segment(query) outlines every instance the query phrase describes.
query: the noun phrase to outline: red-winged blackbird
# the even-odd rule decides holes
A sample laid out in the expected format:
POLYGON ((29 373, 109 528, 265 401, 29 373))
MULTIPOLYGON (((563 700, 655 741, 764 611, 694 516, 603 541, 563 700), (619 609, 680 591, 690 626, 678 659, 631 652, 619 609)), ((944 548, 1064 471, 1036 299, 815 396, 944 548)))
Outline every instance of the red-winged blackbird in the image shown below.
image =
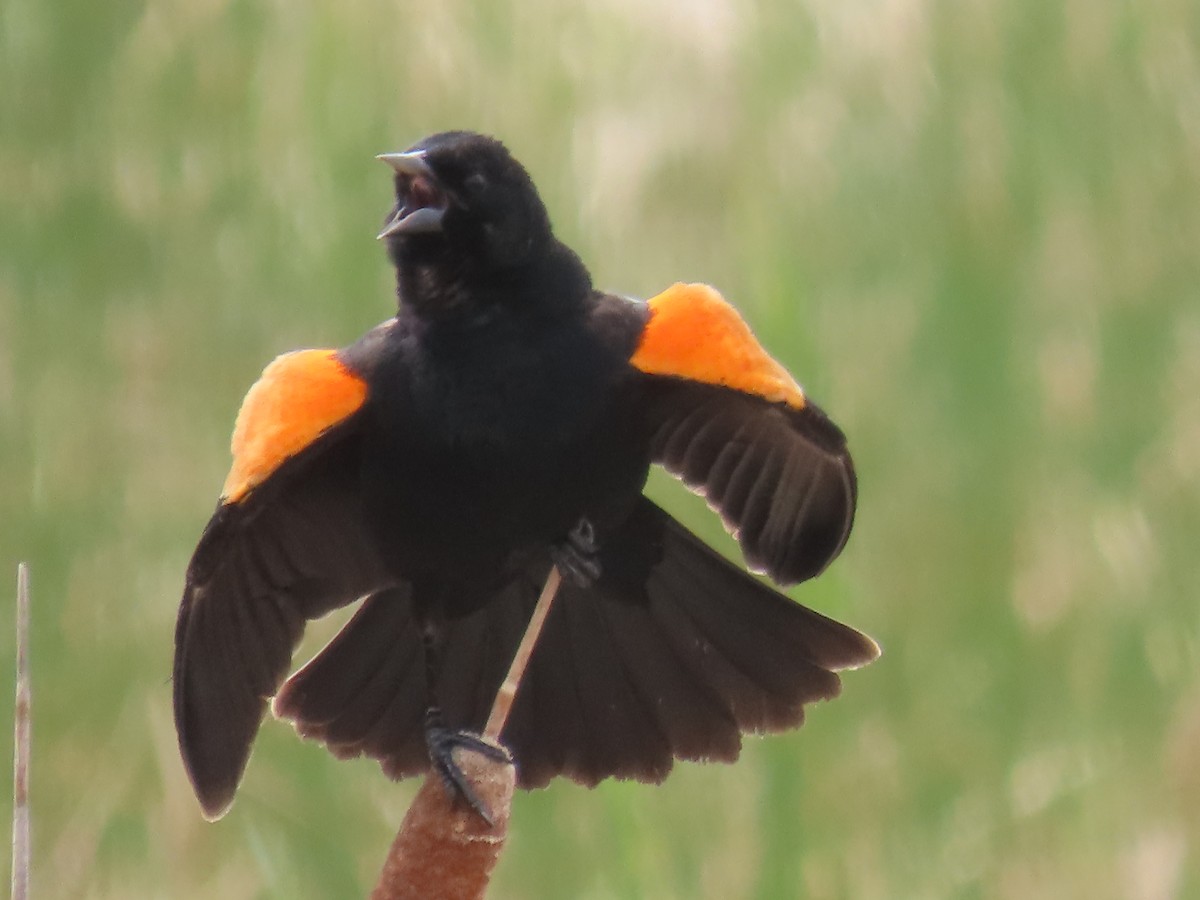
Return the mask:
POLYGON ((650 465, 657 462, 704 496, 737 537, 749 565, 785 585, 815 576, 840 552, 850 530, 856 503, 856 478, 842 433, 763 350, 735 311, 711 287, 677 284, 647 303, 597 291, 580 259, 553 236, 548 215, 528 175, 499 142, 471 132, 431 136, 406 152, 381 156, 394 169, 396 201, 381 235, 397 271, 398 313, 346 349, 296 351, 272 361, 244 400, 232 440, 233 467, 188 569, 175 638, 174 705, 182 757, 206 816, 219 817, 231 803, 267 705, 341 758, 369 754, 395 779, 450 765, 448 748, 481 727, 547 574, 555 563, 567 574, 520 688, 504 735, 524 787, 540 787, 559 774, 589 785, 609 776, 659 783, 677 759, 734 761, 744 733, 798 727, 806 703, 839 693, 838 669, 863 665, 879 654, 874 641, 773 591, 710 549, 641 493, 650 465), (308 664, 283 683, 305 623, 361 598, 362 605, 341 632, 308 664))

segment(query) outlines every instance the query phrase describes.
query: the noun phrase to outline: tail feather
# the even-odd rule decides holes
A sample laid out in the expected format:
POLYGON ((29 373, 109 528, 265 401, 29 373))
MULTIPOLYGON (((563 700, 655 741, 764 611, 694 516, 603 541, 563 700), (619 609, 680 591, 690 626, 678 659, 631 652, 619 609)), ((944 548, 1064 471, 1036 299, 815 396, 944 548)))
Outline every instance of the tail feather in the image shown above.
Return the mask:
POLYGON ((410 685, 418 695, 425 678, 419 674, 419 652, 410 656, 393 651, 383 658, 379 667, 365 679, 352 699, 324 729, 324 738, 336 755, 349 758, 361 755, 370 744, 364 738, 387 714, 400 692, 410 685))
POLYGON ((660 775, 665 776, 671 755, 682 759, 729 761, 736 758, 740 744, 738 728, 728 705, 711 686, 692 676, 694 669, 687 660, 688 651, 677 646, 648 609, 638 606, 617 608, 607 604, 599 608, 608 621, 614 647, 620 652, 622 661, 646 706, 653 711, 657 730, 666 742, 667 762, 660 775))
POLYGON ((803 623, 800 607, 741 576, 736 580, 722 577, 730 573, 710 558, 699 564, 705 555, 677 552, 656 574, 654 588, 663 595, 663 606, 672 601, 680 614, 688 618, 707 645, 706 654, 728 664, 741 675, 750 692, 778 699, 781 704, 794 705, 835 696, 841 687, 837 676, 822 667, 796 645, 802 642, 790 640, 790 633, 803 623))
MULTIPOLYGON (((643 499, 629 520, 601 546, 601 579, 588 589, 564 581, 528 667, 502 739, 515 756, 521 787, 540 787, 559 774, 590 786, 607 776, 659 783, 677 759, 733 761, 740 754, 741 733, 775 731, 800 725, 806 703, 837 696, 841 684, 834 670, 866 664, 879 653, 871 638, 792 602, 715 553, 652 503, 643 499)), ((410 598, 390 591, 370 597, 334 641, 286 683, 275 703, 277 714, 293 720, 302 735, 325 741, 337 755, 371 755, 394 777, 405 777, 427 768, 422 715, 427 697, 423 652, 410 598)), ((546 557, 532 564, 480 609, 448 623, 437 691, 448 726, 480 730, 521 636, 551 561, 546 557)))
POLYGON ((563 598, 566 614, 562 618, 568 625, 570 645, 574 662, 575 680, 589 748, 590 766, 577 773, 577 780, 593 783, 608 775, 654 782, 661 781, 670 769, 672 760, 671 747, 664 736, 654 709, 654 694, 640 693, 631 677, 601 603, 589 602, 578 591, 563 598))
MULTIPOLYGON (((392 747, 391 734, 386 746, 371 739, 373 729, 396 722, 398 715, 397 702, 408 697, 419 698, 416 721, 419 735, 425 683, 420 636, 411 624, 411 602, 406 589, 391 589, 371 595, 333 640, 316 656, 287 681, 272 705, 276 716, 294 721, 300 735, 325 742, 336 756, 346 758, 368 753, 376 746, 392 747)), ((420 756, 424 753, 423 741, 419 746, 420 756)))
POLYGON ((503 679, 532 611, 534 585, 512 585, 501 596, 499 602, 491 601, 470 615, 447 622, 442 664, 437 687, 437 696, 448 721, 458 724, 471 723, 470 727, 481 727, 489 712, 497 689, 503 679))
POLYGON ((745 574, 664 513, 657 511, 664 519, 664 569, 669 568, 676 581, 688 580, 694 592, 690 601, 683 603, 691 613, 705 617, 708 631, 721 640, 742 640, 746 645, 741 655, 751 663, 761 657, 760 639, 792 658, 796 655, 822 669, 833 671, 862 667, 879 656, 879 647, 873 640, 855 629, 807 608, 745 574))

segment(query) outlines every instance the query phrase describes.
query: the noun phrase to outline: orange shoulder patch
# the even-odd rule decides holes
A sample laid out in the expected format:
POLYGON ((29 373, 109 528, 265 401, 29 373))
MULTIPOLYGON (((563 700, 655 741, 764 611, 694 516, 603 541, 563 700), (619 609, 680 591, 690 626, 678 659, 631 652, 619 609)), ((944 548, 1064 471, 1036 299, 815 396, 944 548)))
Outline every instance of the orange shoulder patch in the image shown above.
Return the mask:
POLYGON ((272 474, 283 462, 308 446, 324 432, 347 418, 361 407, 367 395, 367 384, 342 363, 336 350, 302 350, 281 355, 268 365, 246 396, 238 414, 231 443, 233 462, 222 491, 222 503, 235 503, 272 474))
POLYGON ((806 402, 802 389, 783 367, 767 354, 736 310, 709 285, 677 283, 648 301, 650 316, 630 364, 648 374, 679 377, 753 394, 772 402, 783 402, 797 409, 803 408, 806 402))

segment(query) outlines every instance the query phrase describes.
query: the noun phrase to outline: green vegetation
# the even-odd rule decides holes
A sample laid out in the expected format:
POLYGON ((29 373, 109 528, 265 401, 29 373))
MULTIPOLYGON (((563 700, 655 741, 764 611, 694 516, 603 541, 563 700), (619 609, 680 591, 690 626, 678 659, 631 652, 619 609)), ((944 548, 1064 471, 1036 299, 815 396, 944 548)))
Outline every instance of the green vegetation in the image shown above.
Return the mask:
MULTIPOLYGON (((886 653, 795 734, 750 742, 736 767, 683 765, 662 788, 610 783, 590 792, 565 783, 517 800, 512 841, 496 875, 496 898, 1159 898, 1200 896, 1200 13, 1190 2, 796 2, 418 3, 112 2, 4 0, 0 23, 0 578, 31 561, 33 590, 35 895, 46 898, 339 898, 365 895, 415 785, 388 783, 371 762, 339 763, 274 722, 265 726, 238 804, 219 825, 202 822, 175 752, 168 683, 172 628, 184 567, 225 474, 228 435, 240 396, 273 354, 299 346, 342 345, 390 312, 391 274, 373 237, 390 200, 388 174, 372 157, 449 126, 497 133, 532 170, 561 233, 588 261, 599 285, 647 296, 679 278, 716 283, 849 434, 862 482, 858 527, 842 560, 795 596, 876 636, 886 653)), ((655 478, 654 493, 714 540, 720 525, 669 479, 655 478)), ((0 621, 12 611, 11 590, 0 582, 0 621)), ((11 672, 12 648, 0 639, 0 671, 11 672)), ((0 722, 9 721, 12 692, 2 689, 0 722)))

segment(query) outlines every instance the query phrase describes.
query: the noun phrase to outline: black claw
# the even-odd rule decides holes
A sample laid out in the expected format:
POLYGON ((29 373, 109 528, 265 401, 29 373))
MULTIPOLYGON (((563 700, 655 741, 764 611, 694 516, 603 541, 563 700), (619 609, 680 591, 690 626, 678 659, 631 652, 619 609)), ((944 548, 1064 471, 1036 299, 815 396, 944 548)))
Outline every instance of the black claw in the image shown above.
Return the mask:
POLYGON ((454 730, 431 724, 426 730, 426 740, 431 764, 440 776, 451 799, 461 797, 490 827, 495 825, 491 813, 479 798, 453 757, 453 750, 457 747, 469 749, 497 762, 512 764, 512 757, 506 750, 486 741, 477 734, 463 730, 454 730))
POLYGON ((599 550, 594 527, 588 518, 581 518, 567 536, 570 543, 584 555, 593 555, 599 550))
POLYGON ((599 547, 593 524, 586 518, 581 518, 575 526, 567 533, 566 540, 552 547, 551 554, 554 563, 560 570, 580 587, 589 587, 601 577, 602 570, 598 557, 599 547))

